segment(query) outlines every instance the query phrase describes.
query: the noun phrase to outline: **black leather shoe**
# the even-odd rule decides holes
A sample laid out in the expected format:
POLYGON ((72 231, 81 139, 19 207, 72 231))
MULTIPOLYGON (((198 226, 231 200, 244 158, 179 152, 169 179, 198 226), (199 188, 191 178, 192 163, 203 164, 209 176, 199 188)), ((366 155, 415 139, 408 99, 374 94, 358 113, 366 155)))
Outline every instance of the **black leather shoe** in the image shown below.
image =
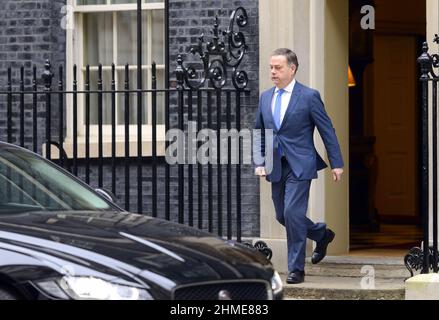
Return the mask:
POLYGON ((298 284, 304 282, 305 275, 304 271, 292 271, 294 272, 290 272, 286 280, 287 283, 290 284, 298 284))
POLYGON ((317 244, 312 256, 311 261, 314 264, 316 264, 323 260, 326 255, 328 245, 332 242, 335 236, 335 234, 332 230, 328 229, 326 229, 325 235, 324 237, 321 241, 317 242, 317 244))

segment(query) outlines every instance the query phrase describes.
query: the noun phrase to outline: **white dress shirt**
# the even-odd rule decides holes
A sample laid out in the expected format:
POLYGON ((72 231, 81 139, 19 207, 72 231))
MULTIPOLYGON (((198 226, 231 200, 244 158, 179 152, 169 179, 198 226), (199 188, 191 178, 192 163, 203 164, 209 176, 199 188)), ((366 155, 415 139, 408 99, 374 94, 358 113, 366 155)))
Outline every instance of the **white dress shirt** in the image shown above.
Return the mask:
MULTIPOLYGON (((280 115, 281 119, 280 120, 280 124, 282 124, 285 114, 289 104, 294 87, 296 83, 296 79, 294 79, 283 89, 284 91, 281 97, 281 111, 280 115)), ((278 94, 279 88, 275 87, 275 93, 274 93, 271 105, 271 109, 274 117, 275 102, 278 94)))

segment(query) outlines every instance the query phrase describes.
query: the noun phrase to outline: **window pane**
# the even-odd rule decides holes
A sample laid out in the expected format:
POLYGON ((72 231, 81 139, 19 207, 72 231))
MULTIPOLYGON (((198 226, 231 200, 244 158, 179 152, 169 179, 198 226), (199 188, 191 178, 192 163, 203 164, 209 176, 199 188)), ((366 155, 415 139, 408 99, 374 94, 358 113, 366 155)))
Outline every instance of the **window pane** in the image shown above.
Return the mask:
MULTIPOLYGON (((137 0, 111 0, 111 3, 114 4, 120 4, 133 3, 137 3, 137 0)), ((161 3, 164 1, 162 0, 142 0, 142 2, 147 3, 161 3)))
POLYGON ((92 66, 97 66, 100 62, 104 65, 110 65, 113 61, 113 13, 88 13, 84 15, 84 65, 88 64, 92 66))
POLYGON ((137 3, 137 0, 111 0, 111 4, 122 4, 133 3, 137 3))
POLYGON ((106 4, 106 1, 108 0, 77 0, 77 5, 93 5, 106 4))
MULTIPOLYGON (((129 124, 137 124, 137 93, 132 91, 129 95, 129 124)), ((117 123, 121 125, 125 124, 125 93, 122 92, 117 95, 117 99, 118 103, 117 108, 117 123)), ((130 82, 129 86, 130 90, 135 90, 137 87, 137 70, 130 70, 130 82)), ((142 105, 143 105, 142 114, 142 124, 147 124, 146 120, 147 118, 147 101, 146 94, 143 94, 142 105)), ((118 90, 124 90, 125 82, 125 71, 118 71, 118 90)), ((142 81, 144 90, 147 86, 147 79, 146 81, 147 71, 142 71, 143 77, 142 81)))
MULTIPOLYGON (((158 92, 157 95, 157 124, 164 124, 165 122, 165 107, 164 109, 165 103, 165 93, 163 92, 158 92)), ((161 89, 165 88, 165 75, 164 77, 165 71, 163 70, 157 70, 157 89, 161 89)), ((152 125, 152 120, 151 123, 152 125)))
MULTIPOLYGON (((90 122, 93 126, 98 124, 98 93, 90 93, 90 122)), ((111 93, 103 93, 103 124, 111 124, 111 93)), ((98 91, 98 71, 94 71, 90 71, 90 91, 98 91)), ((103 71, 103 90, 107 91, 111 90, 111 71, 103 71)), ((84 107, 85 105, 85 97, 84 99, 84 107)), ((85 117, 84 122, 85 124, 85 117)))
POLYGON ((164 10, 152 10, 152 59, 158 64, 164 64, 164 41, 165 37, 164 30, 164 10))
MULTIPOLYGON (((83 13, 83 42, 84 67, 88 64, 93 67, 97 67, 100 63, 104 66, 110 66, 114 62, 118 68, 117 75, 117 90, 124 90, 124 70, 119 69, 127 63, 132 67, 137 65, 137 10, 83 13)), ((164 10, 158 9, 142 10, 142 66, 149 65, 154 61, 159 65, 164 65, 164 42, 165 38, 164 21, 164 10)), ((151 124, 152 93, 144 93, 142 107, 142 124, 151 124)), ((119 126, 124 124, 125 97, 123 93, 116 93, 116 122, 119 126)), ((135 4, 138 0, 78 0, 77 5, 120 4, 135 4)), ((98 94, 93 92, 90 96, 90 123, 95 126, 98 122, 98 94)), ((111 124, 111 93, 103 94, 103 124, 111 124)), ((133 125, 137 124, 137 93, 133 92, 130 96, 130 107, 129 124, 133 125)), ((158 124, 164 124, 164 100, 165 96, 163 92, 157 94, 157 118, 158 124)), ((111 90, 111 70, 104 71, 103 90, 111 90)), ((98 70, 90 70, 90 77, 91 90, 97 90, 98 70)), ((143 70, 143 88, 151 88, 150 70, 143 70)), ((137 70, 130 70, 130 90, 137 88, 137 70)), ((158 88, 164 88, 164 70, 157 70, 158 88)), ((143 0, 144 3, 164 3, 159 0, 143 0)), ((82 103, 85 109, 85 95, 82 103)), ((111 5, 106 5, 110 9, 111 5)))
MULTIPOLYGON (((94 5, 107 4, 107 0, 77 0, 77 5, 94 5)), ((110 4, 122 4, 137 3, 137 0, 111 0, 110 4)), ((148 3, 163 3, 163 0, 144 0, 141 2, 148 3)))
MULTIPOLYGON (((117 45, 118 57, 117 65, 124 65, 128 63, 132 65, 137 65, 137 16, 135 11, 126 11, 124 12, 118 12, 118 23, 117 27, 118 43, 117 45)), ((142 13, 142 60, 143 64, 149 63, 147 60, 147 16, 148 12, 144 11, 142 13)))
MULTIPOLYGON (((152 93, 143 93, 142 103, 143 107, 142 114, 142 124, 152 124, 151 112, 152 108, 152 93)), ((164 110, 165 100, 165 96, 164 92, 157 92, 157 124, 164 124, 165 122, 164 110)), ((117 96, 117 124, 122 125, 124 124, 125 114, 124 115, 125 105, 125 97, 124 93, 119 93, 117 96)), ((130 109, 129 124, 137 124, 137 93, 130 93, 130 109)), ((151 89, 151 75, 150 71, 143 70, 143 89, 151 89)), ((165 70, 157 70, 157 89, 164 89, 165 70)), ((130 70, 130 90, 135 90, 137 87, 137 70, 130 70)), ((118 90, 124 90, 125 80, 125 71, 118 71, 118 90)))

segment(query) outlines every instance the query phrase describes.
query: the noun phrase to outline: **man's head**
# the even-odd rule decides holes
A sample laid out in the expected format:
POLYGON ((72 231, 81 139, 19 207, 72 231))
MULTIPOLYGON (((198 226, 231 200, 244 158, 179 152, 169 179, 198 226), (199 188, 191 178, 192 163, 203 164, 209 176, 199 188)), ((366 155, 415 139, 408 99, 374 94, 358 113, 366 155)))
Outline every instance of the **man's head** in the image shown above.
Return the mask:
POLYGON ((281 89, 285 88, 294 78, 299 66, 297 57, 295 53, 289 49, 285 48, 280 48, 275 50, 272 54, 270 59, 271 79, 276 86, 281 89))

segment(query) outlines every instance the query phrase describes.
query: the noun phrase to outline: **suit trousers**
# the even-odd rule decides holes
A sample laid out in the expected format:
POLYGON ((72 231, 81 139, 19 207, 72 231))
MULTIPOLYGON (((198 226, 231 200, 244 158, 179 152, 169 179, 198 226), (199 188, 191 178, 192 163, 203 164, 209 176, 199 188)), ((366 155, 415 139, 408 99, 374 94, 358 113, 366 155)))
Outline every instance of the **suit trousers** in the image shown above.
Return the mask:
POLYGON ((316 241, 322 240, 325 234, 326 224, 322 223, 315 223, 306 216, 308 206, 309 194, 311 180, 296 180, 287 159, 283 157, 281 161, 282 163, 282 177, 280 181, 272 184, 272 197, 276 213, 276 219, 286 228, 288 255, 288 268, 289 272, 296 271, 304 271, 306 254, 306 242, 307 238, 316 241))

